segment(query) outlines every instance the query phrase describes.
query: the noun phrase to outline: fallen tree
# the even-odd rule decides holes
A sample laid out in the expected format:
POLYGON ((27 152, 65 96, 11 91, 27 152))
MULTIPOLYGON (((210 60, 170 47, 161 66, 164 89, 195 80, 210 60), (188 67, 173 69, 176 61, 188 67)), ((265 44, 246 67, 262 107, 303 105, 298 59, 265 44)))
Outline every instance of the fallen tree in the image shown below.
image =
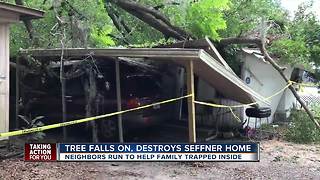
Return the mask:
POLYGON ((299 102, 306 112, 311 120, 315 123, 316 127, 320 130, 320 125, 318 121, 316 119, 313 114, 306 105, 301 99, 300 97, 293 86, 292 82, 287 78, 283 72, 285 68, 279 66, 273 59, 269 54, 265 46, 265 41, 258 38, 251 39, 247 38, 225 38, 227 39, 223 39, 219 42, 224 45, 239 44, 254 44, 258 46, 265 59, 273 66, 273 68, 277 70, 281 76, 286 82, 287 83, 291 85, 287 88, 289 88, 297 100, 299 102))
POLYGON ((170 38, 170 37, 174 38, 178 40, 184 40, 191 39, 193 38, 191 34, 182 29, 178 27, 173 25, 168 18, 159 11, 152 7, 145 6, 131 0, 106 0, 106 3, 111 3, 119 7, 127 12, 132 15, 149 25, 155 29, 161 32, 166 38, 170 38))
MULTIPOLYGON (((171 37, 180 40, 184 40, 193 39, 192 35, 184 30, 180 28, 173 25, 165 15, 156 9, 155 8, 140 4, 131 0, 106 0, 106 3, 111 3, 121 8, 130 14, 136 17, 150 26, 159 31, 167 38, 171 37)), ((238 37, 236 38, 226 38, 219 41, 219 45, 226 46, 234 44, 253 44, 257 46, 260 50, 266 60, 272 65, 274 69, 278 71, 282 78, 289 84, 290 84, 289 88, 297 100, 301 105, 307 113, 309 117, 320 131, 320 126, 319 122, 315 119, 313 114, 301 99, 293 86, 291 81, 285 76, 283 72, 285 68, 279 66, 273 59, 269 54, 266 48, 265 44, 266 44, 264 39, 254 38, 248 38, 238 37)))

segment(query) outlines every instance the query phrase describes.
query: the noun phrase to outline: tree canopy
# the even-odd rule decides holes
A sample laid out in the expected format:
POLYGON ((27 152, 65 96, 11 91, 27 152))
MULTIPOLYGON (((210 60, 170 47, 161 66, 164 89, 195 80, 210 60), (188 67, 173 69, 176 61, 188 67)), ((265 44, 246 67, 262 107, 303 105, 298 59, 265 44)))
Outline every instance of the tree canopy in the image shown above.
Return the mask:
POLYGON ((275 54, 276 54, 283 60, 292 64, 302 64, 306 68, 319 74, 320 56, 320 25, 319 20, 314 13, 310 12, 310 10, 312 7, 312 3, 301 4, 299 7, 297 12, 296 12, 293 20, 288 22, 286 26, 284 33, 283 31, 284 36, 272 44, 271 48, 275 54))
MULTIPOLYGON (((12 25, 11 51, 14 55, 20 48, 52 48, 61 46, 61 34, 65 35, 65 47, 99 47, 122 46, 133 46, 142 47, 182 40, 202 38, 208 36, 217 42, 221 39, 229 37, 261 37, 261 27, 268 29, 266 36, 269 42, 267 47, 273 56, 280 58, 281 62, 293 64, 302 64, 310 70, 319 71, 320 61, 320 21, 311 10, 312 2, 301 4, 293 19, 289 17, 288 12, 281 6, 279 0, 135 0, 80 0, 9 0, 9 2, 21 4, 46 11, 45 18, 32 22, 32 26, 28 29, 26 23, 12 25), (263 21, 266 26, 262 26, 263 21)), ((225 49, 227 60, 233 61, 234 55, 239 49, 239 44, 225 49)))

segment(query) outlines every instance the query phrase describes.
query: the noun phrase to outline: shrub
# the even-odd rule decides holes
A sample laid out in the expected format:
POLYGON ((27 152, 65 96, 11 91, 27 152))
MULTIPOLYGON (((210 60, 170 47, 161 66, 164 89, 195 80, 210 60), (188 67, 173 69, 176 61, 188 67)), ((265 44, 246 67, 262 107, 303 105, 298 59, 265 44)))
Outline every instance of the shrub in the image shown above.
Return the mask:
MULTIPOLYGON (((303 144, 310 143, 320 143, 320 132, 317 128, 315 124, 311 121, 309 117, 305 111, 297 110, 292 110, 289 118, 291 122, 285 136, 287 140, 292 141, 298 143, 305 143, 303 144)), ((316 116, 318 116, 317 112, 318 114, 320 112, 319 107, 316 107, 314 112, 316 116)))

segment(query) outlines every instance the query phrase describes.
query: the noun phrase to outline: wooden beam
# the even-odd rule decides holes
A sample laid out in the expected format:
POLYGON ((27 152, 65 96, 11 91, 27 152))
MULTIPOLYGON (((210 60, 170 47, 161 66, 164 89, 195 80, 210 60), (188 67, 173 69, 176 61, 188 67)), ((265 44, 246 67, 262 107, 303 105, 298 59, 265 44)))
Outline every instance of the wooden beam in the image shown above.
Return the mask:
MULTIPOLYGON (((98 115, 98 111, 99 107, 97 106, 101 105, 97 103, 98 99, 97 98, 97 93, 96 76, 95 76, 93 68, 87 68, 86 71, 86 75, 89 77, 85 79, 84 84, 84 91, 86 100, 86 104, 85 108, 86 112, 86 117, 90 117, 98 115)), ((92 143, 93 142, 98 142, 98 130, 96 121, 89 121, 91 122, 87 122, 87 127, 90 127, 92 131, 91 132, 92 143)))
MULTIPOLYGON (((64 53, 65 57, 86 57, 90 55, 97 57, 120 57, 143 58, 159 58, 159 60, 163 59, 162 60, 170 58, 178 58, 182 60, 187 61, 191 59, 199 58, 199 51, 201 50, 195 49, 186 49, 164 48, 108 48, 104 49, 90 48, 85 49, 83 48, 66 48, 64 53)), ((61 49, 44 49, 22 50, 20 51, 22 55, 30 55, 39 60, 40 57, 60 57, 61 49)), ((51 61, 47 58, 43 58, 42 61, 51 61)), ((83 59, 78 59, 81 60, 83 59)))
MULTIPOLYGON (((121 90, 120 71, 119 60, 117 60, 115 61, 116 77, 116 87, 117 103, 117 110, 120 111, 122 110, 121 95, 121 90)), ((119 114, 118 117, 118 125, 119 139, 120 143, 122 143, 124 142, 123 135, 123 131, 122 118, 122 114, 119 114)))
MULTIPOLYGON (((61 90, 61 94, 62 116, 62 121, 63 123, 67 121, 66 108, 66 102, 65 98, 66 94, 66 84, 64 68, 64 63, 63 54, 61 55, 60 68, 60 78, 61 90)), ((63 141, 66 142, 67 138, 67 127, 63 126, 62 128, 63 132, 63 141)))
MULTIPOLYGON (((91 117, 97 115, 97 108, 94 104, 96 103, 97 99, 97 88, 96 79, 93 68, 90 68, 89 73, 89 96, 88 111, 89 113, 87 117, 91 117)), ((98 138, 97 125, 96 121, 90 121, 91 126, 92 130, 92 141, 96 143, 97 141, 98 143, 98 138)))
POLYGON ((16 102, 15 107, 16 110, 15 115, 15 126, 18 130, 19 128, 19 117, 18 119, 19 111, 19 98, 20 94, 19 96, 20 85, 19 80, 20 82, 20 58, 22 57, 18 56, 16 60, 16 81, 15 86, 16 84, 16 93, 15 104, 16 102))
MULTIPOLYGON (((9 68, 9 25, 7 24, 1 24, 0 22, 0 133, 7 132, 9 131, 9 87, 10 89, 9 81, 10 77, 9 68)), ((9 139, 7 138, 0 138, 0 140, 9 139)))
POLYGON ((34 19, 38 18, 42 18, 44 16, 44 12, 39 10, 26 7, 18 5, 16 5, 9 3, 4 2, 0 2, 0 9, 3 10, 8 11, 15 14, 20 16, 20 18, 34 19))
MULTIPOLYGON (((179 75, 176 86, 177 88, 177 93, 179 97, 180 95, 180 97, 184 95, 184 86, 185 78, 184 73, 185 75, 185 69, 179 67, 178 73, 179 75)), ((183 99, 179 100, 177 104, 178 114, 178 120, 180 121, 182 118, 182 111, 183 103, 183 99)))
POLYGON ((186 63, 187 81, 187 90, 188 94, 192 94, 194 96, 189 97, 188 100, 188 118, 189 136, 189 142, 192 143, 196 143, 196 127, 195 116, 195 112, 194 93, 194 76, 193 65, 193 61, 191 60, 187 63, 186 63))

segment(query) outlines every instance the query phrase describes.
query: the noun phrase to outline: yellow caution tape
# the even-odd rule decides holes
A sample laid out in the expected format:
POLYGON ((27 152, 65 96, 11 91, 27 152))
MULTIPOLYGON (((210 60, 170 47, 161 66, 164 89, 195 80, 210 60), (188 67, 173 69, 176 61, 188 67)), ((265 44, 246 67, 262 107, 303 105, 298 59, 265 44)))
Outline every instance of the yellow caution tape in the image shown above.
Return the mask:
POLYGON ((294 84, 296 84, 302 86, 314 87, 318 87, 320 85, 318 84, 311 84, 303 83, 299 83, 292 81, 290 81, 294 84))
POLYGON ((232 108, 238 108, 248 106, 254 105, 259 103, 260 102, 265 102, 280 94, 280 93, 284 91, 290 86, 294 84, 296 84, 304 86, 311 86, 308 84, 299 83, 292 81, 288 81, 288 84, 283 88, 272 95, 262 100, 247 104, 243 104, 239 105, 230 106, 219 104, 210 103, 198 101, 194 101, 194 103, 202 105, 209 106, 217 108, 229 108, 231 112, 235 119, 236 119, 240 122, 241 122, 240 118, 235 114, 232 108))
POLYGON ((233 116, 238 122, 242 122, 240 118, 234 113, 232 108, 231 107, 229 108, 233 116))
MULTIPOLYGON (((177 98, 167 100, 139 107, 131 109, 120 111, 102 115, 75 120, 62 123, 60 123, 49 125, 38 127, 28 129, 13 131, 12 132, 0 133, 0 137, 7 137, 20 135, 32 133, 61 127, 76 124, 78 124, 95 120, 109 117, 117 115, 134 111, 144 109, 158 105, 164 104, 172 102, 193 96, 193 94, 188 95, 177 98)), ((239 121, 241 121, 239 117, 234 113, 232 108, 236 108, 254 105, 259 103, 260 102, 265 102, 270 99, 276 96, 285 90, 290 86, 293 84, 302 84, 291 81, 289 81, 289 82, 285 87, 274 94, 262 100, 247 104, 229 106, 225 105, 209 103, 205 102, 198 101, 194 101, 194 103, 218 108, 229 108, 233 116, 239 121)))
POLYGON ((194 101, 194 103, 202 105, 209 106, 217 108, 229 108, 233 116, 237 121, 241 122, 241 120, 234 112, 232 108, 238 108, 248 106, 254 105, 259 103, 260 102, 266 102, 266 101, 271 99, 279 94, 285 90, 290 86, 296 82, 290 81, 289 81, 287 85, 283 88, 272 95, 262 100, 247 104, 236 105, 230 106, 220 104, 216 104, 204 102, 198 101, 194 101))
POLYGON ((135 108, 130 109, 116 112, 111 113, 97 116, 85 118, 77 120, 69 121, 68 122, 60 123, 49 125, 38 127, 28 129, 13 131, 12 132, 0 133, 0 137, 7 137, 20 135, 32 133, 61 127, 76 124, 87 122, 95 120, 113 116, 138 110, 144 109, 158 105, 164 104, 172 102, 193 96, 193 94, 191 94, 177 98, 167 100, 151 104, 142 106, 135 108))
POLYGON ((259 103, 260 102, 266 102, 266 101, 271 99, 279 94, 285 90, 294 83, 292 81, 288 81, 290 82, 283 88, 277 92, 270 96, 261 100, 251 103, 247 104, 236 105, 230 106, 218 104, 209 103, 205 102, 197 101, 193 101, 197 104, 203 105, 219 108, 238 108, 248 106, 254 105, 259 103))

